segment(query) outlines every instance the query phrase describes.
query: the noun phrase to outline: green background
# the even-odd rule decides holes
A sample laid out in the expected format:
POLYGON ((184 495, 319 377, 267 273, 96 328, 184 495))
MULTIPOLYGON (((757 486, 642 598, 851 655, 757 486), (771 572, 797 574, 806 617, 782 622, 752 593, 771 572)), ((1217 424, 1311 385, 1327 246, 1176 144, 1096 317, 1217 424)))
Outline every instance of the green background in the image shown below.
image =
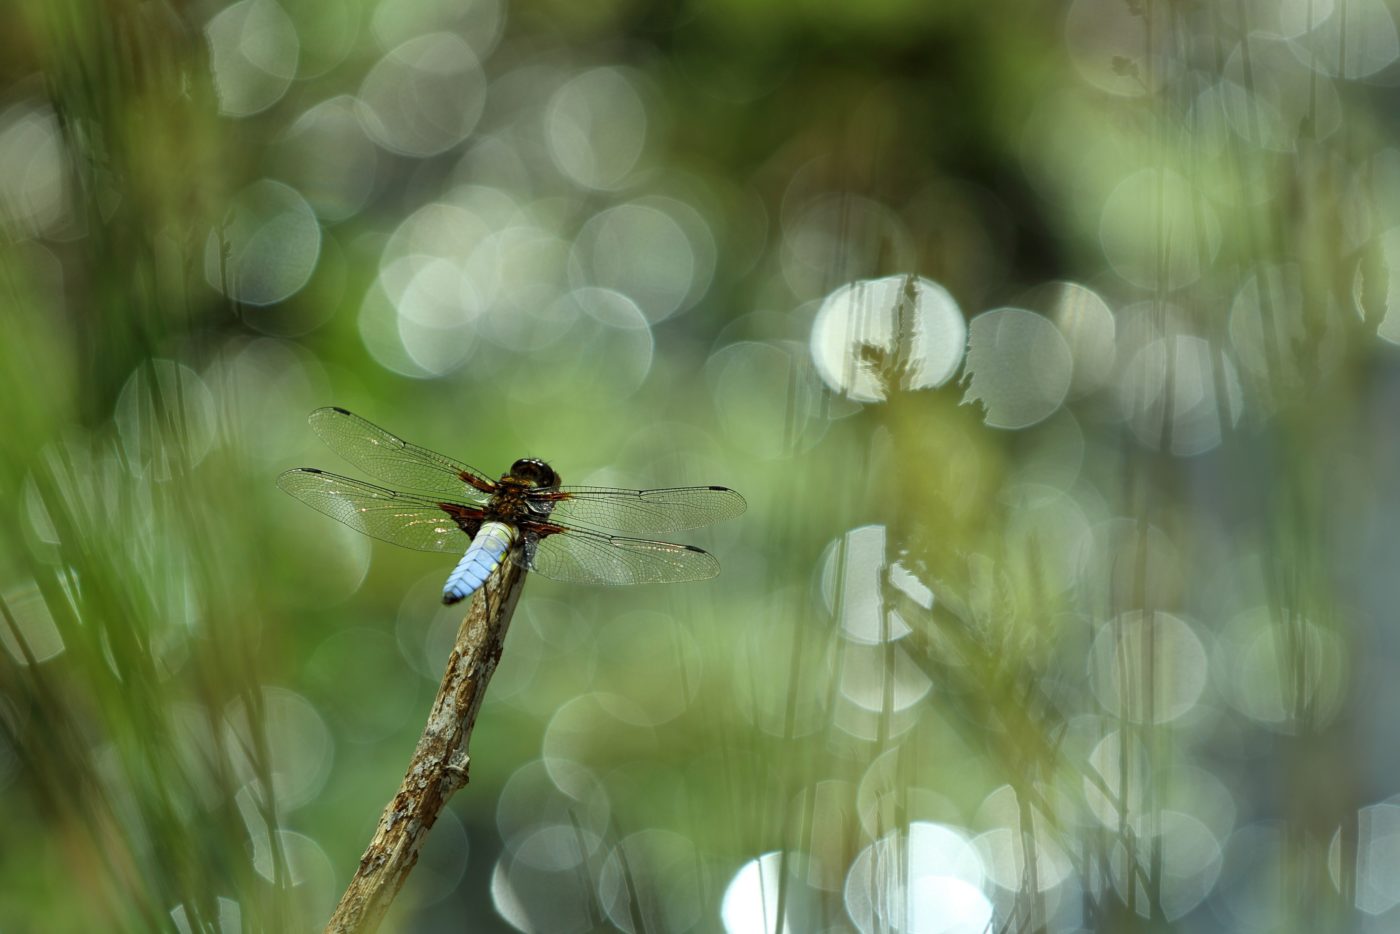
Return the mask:
POLYGON ((568 482, 640 487, 723 483, 748 498, 743 518, 682 536, 716 553, 725 570, 712 582, 608 590, 529 577, 473 741, 471 779, 436 828, 386 927, 403 931, 1394 931, 1400 919, 1400 811, 1395 564, 1400 232, 1396 12, 1378 0, 1189 4, 1149 0, 706 4, 252 0, 232 4, 18 0, 0 13, 0 825, 0 930, 312 930, 325 922, 407 763, 461 615, 437 602, 452 561, 372 542, 278 492, 278 472, 301 464, 350 473, 304 423, 312 408, 334 403, 496 476, 522 455, 546 458, 568 482))

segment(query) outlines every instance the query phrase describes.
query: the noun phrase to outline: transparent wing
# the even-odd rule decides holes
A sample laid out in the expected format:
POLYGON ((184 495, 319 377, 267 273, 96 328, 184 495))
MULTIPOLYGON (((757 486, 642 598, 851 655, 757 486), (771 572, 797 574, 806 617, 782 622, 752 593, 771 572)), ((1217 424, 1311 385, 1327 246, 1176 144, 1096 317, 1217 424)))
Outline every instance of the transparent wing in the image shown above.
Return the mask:
POLYGON ((312 412, 307 421, 324 442, 345 459, 375 477, 391 484, 473 502, 484 503, 495 485, 480 472, 468 465, 408 442, 341 408, 323 407, 312 412))
POLYGON ((464 552, 472 539, 455 523, 454 513, 461 516, 469 523, 480 520, 480 509, 453 503, 438 503, 429 497, 393 491, 360 481, 307 467, 285 471, 277 480, 280 488, 315 509, 365 534, 401 546, 431 552, 464 552))
POLYGON ((631 584, 676 582, 708 579, 719 574, 719 562, 710 554, 694 546, 605 535, 578 529, 569 530, 528 542, 523 552, 513 553, 513 560, 524 563, 528 569, 555 580, 597 584, 631 584))
POLYGON ((566 486, 532 495, 531 499, 548 511, 549 521, 584 526, 598 530, 645 534, 659 534, 694 528, 733 518, 743 513, 746 507, 744 498, 736 491, 720 486, 707 486, 644 490, 634 490, 566 486))

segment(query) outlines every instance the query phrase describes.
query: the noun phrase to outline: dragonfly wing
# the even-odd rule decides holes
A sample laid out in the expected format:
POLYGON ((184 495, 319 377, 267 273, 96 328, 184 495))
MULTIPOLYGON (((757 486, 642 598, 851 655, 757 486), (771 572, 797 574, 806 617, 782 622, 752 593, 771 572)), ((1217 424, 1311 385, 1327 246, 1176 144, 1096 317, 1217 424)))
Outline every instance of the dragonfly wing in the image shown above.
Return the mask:
POLYGON ((481 510, 459 503, 435 501, 430 497, 398 492, 312 468, 299 468, 284 472, 278 479, 278 486, 304 503, 362 533, 401 546, 430 552, 463 552, 472 538, 459 522, 474 530, 481 522, 481 510))
POLYGON ((527 536, 525 548, 513 559, 524 563, 528 569, 555 580, 596 584, 630 584, 676 582, 708 579, 719 574, 719 563, 710 553, 689 545, 605 535, 581 529, 569 529, 541 538, 527 536))
POLYGON ((707 486, 644 490, 634 490, 568 486, 532 494, 531 500, 548 513, 550 522, 560 522, 605 531, 644 534, 660 534, 694 528, 736 517, 744 512, 746 504, 742 496, 734 490, 719 486, 707 486))
POLYGON ((356 415, 337 407, 323 407, 312 412, 308 419, 311 426, 327 445, 348 461, 375 477, 391 484, 458 499, 484 503, 495 484, 473 467, 406 441, 356 415))

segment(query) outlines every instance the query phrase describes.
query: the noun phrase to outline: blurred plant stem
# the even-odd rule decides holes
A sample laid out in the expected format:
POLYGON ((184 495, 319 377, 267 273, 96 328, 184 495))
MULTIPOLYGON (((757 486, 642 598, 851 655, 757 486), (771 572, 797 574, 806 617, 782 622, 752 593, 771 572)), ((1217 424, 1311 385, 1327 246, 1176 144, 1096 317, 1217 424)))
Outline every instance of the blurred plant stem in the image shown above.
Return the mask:
POLYGON ((140 362, 175 345, 207 318, 223 321, 229 308, 199 283, 198 271, 211 227, 226 208, 225 128, 211 82, 206 42, 197 23, 172 6, 119 0, 97 10, 77 0, 72 2, 21 5, 24 24, 37 38, 34 64, 41 71, 47 100, 60 125, 68 158, 66 181, 73 198, 75 248, 62 252, 73 315, 82 325, 73 329, 77 413, 84 424, 99 424, 108 414, 109 402, 140 362))
POLYGON ((376 931, 416 862, 427 833, 452 795, 468 781, 468 746, 485 691, 501 657, 503 642, 525 578, 524 570, 507 560, 474 596, 458 632, 439 691, 397 794, 385 808, 374 836, 361 859, 359 868, 327 925, 326 932, 363 934, 376 931))

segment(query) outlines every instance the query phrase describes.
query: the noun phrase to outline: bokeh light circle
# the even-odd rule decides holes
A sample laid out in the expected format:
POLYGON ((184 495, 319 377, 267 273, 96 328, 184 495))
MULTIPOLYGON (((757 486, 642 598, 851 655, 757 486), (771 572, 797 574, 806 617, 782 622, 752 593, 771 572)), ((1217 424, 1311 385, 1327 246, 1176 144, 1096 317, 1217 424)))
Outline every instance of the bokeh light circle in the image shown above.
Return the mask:
MULTIPOLYGON (((0 647, 5 650, 11 662, 20 666, 36 665, 62 655, 66 648, 62 635, 38 586, 33 580, 12 583, 0 590, 0 597, 6 609, 8 626, 0 629, 0 647)), ((9 747, 0 733, 0 788, 11 760, 8 757, 9 747)))
POLYGON ((1196 282, 1219 252, 1222 236, 1215 209, 1192 183, 1172 170, 1142 169, 1124 178, 1105 200, 1100 219, 1100 244, 1112 268, 1128 283, 1146 289, 1178 289, 1196 282))
POLYGON ((1121 899, 1137 906, 1138 915, 1148 917, 1158 909, 1168 922, 1176 921, 1200 905, 1213 890, 1221 874, 1223 851, 1220 843, 1205 824, 1192 815, 1170 810, 1161 810, 1155 817, 1153 851, 1160 863, 1154 878, 1156 889, 1155 897, 1149 897, 1144 882, 1141 848, 1135 859, 1130 858, 1128 847, 1121 841, 1116 843, 1110 864, 1114 886, 1121 899))
POLYGON ((1023 892, 1033 879, 1036 892, 1046 893, 1056 888, 1070 877, 1073 867, 1069 856, 1060 844, 1055 826, 1035 800, 1023 801, 1011 785, 1003 785, 990 793, 978 809, 975 825, 990 827, 972 841, 983 859, 989 879, 1006 892, 1023 892), (1034 872, 1028 872, 1027 856, 1028 849, 1034 860, 1034 872), (1029 817, 1029 827, 1023 826, 1024 817, 1029 817))
POLYGON ((223 740, 226 754, 239 777, 248 782, 260 782, 263 774, 258 764, 262 755, 270 771, 277 807, 287 810, 295 809, 315 799, 330 775, 334 748, 332 735, 319 711, 303 696, 285 688, 264 686, 256 713, 241 699, 231 702, 225 711, 223 740), (254 728, 261 734, 254 738, 254 728))
POLYGON ((60 125, 56 113, 47 105, 26 102, 13 105, 0 113, 0 217, 0 233, 16 238, 52 234, 60 230, 67 218, 69 168, 60 125))
POLYGON ((1196 456, 1219 446, 1232 426, 1238 422, 1243 406, 1243 391, 1232 359, 1203 339, 1185 334, 1150 340, 1127 362, 1118 387, 1120 408, 1141 445, 1154 449, 1165 448, 1180 456, 1196 456))
POLYGON ((439 32, 413 38, 393 49, 370 70, 360 88, 360 117, 368 134, 384 148, 408 156, 425 157, 438 154, 465 140, 475 127, 485 107, 487 81, 475 53, 457 34, 439 32))
POLYGON ((1116 326, 1112 310, 1097 292, 1081 284, 1070 282, 1060 282, 1049 285, 1045 310, 1068 344, 1073 362, 1072 397, 1085 395, 1103 386, 1113 375, 1116 352, 1115 340, 1116 326))
POLYGON ((1165 13, 1152 6, 1137 6, 1118 0, 1074 0, 1066 12, 1066 40, 1071 59, 1082 78, 1099 90, 1124 97, 1138 97, 1153 93, 1179 69, 1176 57, 1168 54, 1162 46, 1168 34, 1165 13))
POLYGON ((1240 41, 1224 65, 1219 101, 1232 130, 1253 147, 1282 152, 1293 152, 1300 144, 1319 139, 1337 131, 1342 121, 1341 101, 1331 81, 1305 67, 1294 54, 1295 43, 1276 37, 1253 32, 1240 41))
POLYGON ((244 305, 267 306, 286 300, 298 292, 310 280, 321 251, 321 229, 313 209, 297 191, 282 183, 265 178, 246 187, 235 197, 222 226, 209 232, 204 257, 205 279, 212 287, 244 305))
POLYGON ((931 280, 909 276, 892 276, 879 279, 859 281, 842 286, 824 300, 813 324, 810 341, 812 356, 821 379, 833 390, 859 402, 883 402, 893 391, 935 388, 950 379, 963 358, 968 329, 960 309, 946 289, 931 280))
POLYGON ((1216 651, 1216 678, 1221 694, 1233 708, 1263 726, 1285 733, 1324 727, 1339 713, 1347 695, 1347 650, 1341 637, 1294 612, 1277 612, 1268 606, 1259 606, 1238 614, 1221 632, 1216 651))
POLYGON ((576 184, 588 189, 612 189, 620 186, 636 166, 646 141, 648 121, 645 105, 628 75, 619 68, 602 67, 586 71, 572 78, 556 91, 549 103, 545 118, 545 130, 550 152, 558 169, 576 184))
POLYGON ((171 360, 157 358, 136 369, 127 380, 117 397, 114 418, 129 470, 157 481, 168 480, 199 464, 209 453, 215 441, 217 427, 215 399, 204 380, 189 367, 171 360))
POLYGON ((579 283, 610 289, 628 296, 651 322, 658 322, 692 306, 709 286, 714 264, 714 245, 708 226, 693 209, 671 199, 656 198, 622 204, 604 210, 588 220, 580 230, 573 250, 573 263, 579 283))
MULTIPOLYGON (((1387 914, 1400 905, 1400 804, 1393 798, 1384 802, 1361 808, 1357 814, 1355 863, 1350 881, 1354 886, 1354 905, 1367 915, 1378 916, 1387 914)), ((1329 847, 1328 862, 1331 879, 1339 891, 1343 891, 1342 850, 1343 832, 1339 829, 1334 835, 1329 847)))
POLYGON ((1106 710, 1135 722, 1165 723, 1179 718, 1195 706, 1208 681, 1206 651, 1199 637, 1183 619, 1163 611, 1150 612, 1130 611, 1103 626, 1093 643, 1090 665, 1091 684, 1095 695, 1106 710))
POLYGON ((1317 23, 1311 30, 1293 40, 1292 47, 1296 55, 1310 67, 1322 75, 1354 79, 1369 78, 1394 64, 1400 56, 1400 36, 1397 32, 1394 8, 1383 0, 1337 0, 1321 7, 1324 11, 1330 5, 1330 12, 1318 22, 1320 11, 1313 14, 1313 21, 1317 23))
POLYGON ((734 874, 726 888, 722 900, 720 913, 726 934, 797 934, 790 915, 785 916, 780 925, 778 916, 779 890, 782 880, 783 853, 769 852, 746 863, 734 874))
POLYGON ((825 433, 828 423, 821 408, 823 393, 805 345, 796 341, 740 341, 717 349, 706 363, 705 374, 717 416, 729 440, 752 456, 767 460, 792 456, 810 449, 825 433))
POLYGON ((615 847, 604 862, 598 877, 599 899, 610 920, 619 929, 630 934, 692 931, 704 912, 699 878, 696 871, 698 853, 688 837, 671 831, 652 829, 630 834, 615 847))
POLYGON ((246 117, 267 109, 283 97, 297 73, 300 42, 294 22, 275 0, 239 0, 216 13, 204 28, 210 48, 210 63, 221 112, 233 117, 246 117))
POLYGON ((895 832, 865 847, 851 863, 843 895, 847 914, 862 934, 873 934, 878 931, 895 931, 904 934, 980 934, 988 929, 993 914, 991 902, 983 892, 986 876, 981 855, 962 831, 945 825, 916 820, 903 832, 895 832))
POLYGON ((1046 419, 1058 409, 1068 394, 1073 374, 1073 360, 1069 345, 1051 320, 1026 310, 1015 308, 1000 308, 975 316, 970 323, 964 379, 969 383, 962 402, 980 402, 985 411, 984 422, 992 428, 1021 429, 1046 419))
POLYGON ((277 141, 275 152, 280 176, 303 195, 319 217, 325 221, 342 221, 358 213, 370 196, 379 157, 376 148, 364 133, 357 117, 355 100, 346 94, 320 102, 302 113, 277 141))
POLYGON ((379 0, 370 19, 371 30, 382 49, 391 49, 416 37, 432 33, 447 33, 462 39, 472 50, 478 59, 485 59, 496 46, 504 26, 505 16, 501 0, 379 0))

